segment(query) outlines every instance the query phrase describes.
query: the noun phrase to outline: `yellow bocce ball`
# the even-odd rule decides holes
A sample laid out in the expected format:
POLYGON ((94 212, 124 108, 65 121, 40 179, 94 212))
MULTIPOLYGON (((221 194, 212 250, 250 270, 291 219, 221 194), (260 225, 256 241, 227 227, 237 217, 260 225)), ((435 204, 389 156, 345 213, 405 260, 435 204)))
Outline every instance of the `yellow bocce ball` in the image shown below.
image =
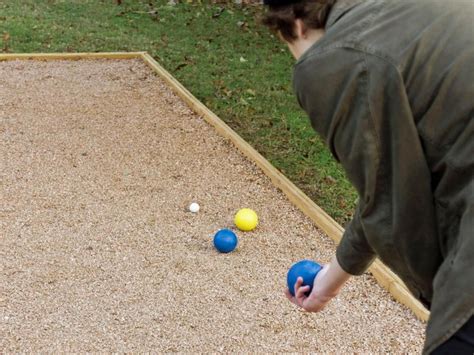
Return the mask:
POLYGON ((243 208, 238 211, 235 216, 234 221, 234 222, 237 227, 238 228, 243 231, 250 231, 254 229, 258 224, 258 217, 256 213, 256 212, 251 209, 247 208, 243 208))

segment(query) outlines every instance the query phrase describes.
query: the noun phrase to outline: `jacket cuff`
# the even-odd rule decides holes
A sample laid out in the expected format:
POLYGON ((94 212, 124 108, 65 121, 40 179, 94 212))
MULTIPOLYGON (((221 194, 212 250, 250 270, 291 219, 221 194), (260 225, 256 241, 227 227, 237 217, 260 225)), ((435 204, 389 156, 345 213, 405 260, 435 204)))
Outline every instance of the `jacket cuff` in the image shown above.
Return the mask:
POLYGON ((362 250, 355 245, 353 237, 350 230, 346 230, 340 243, 337 248, 336 253, 336 258, 339 264, 344 271, 350 274, 355 276, 363 274, 370 266, 374 260, 376 256, 370 247, 365 250, 362 250))

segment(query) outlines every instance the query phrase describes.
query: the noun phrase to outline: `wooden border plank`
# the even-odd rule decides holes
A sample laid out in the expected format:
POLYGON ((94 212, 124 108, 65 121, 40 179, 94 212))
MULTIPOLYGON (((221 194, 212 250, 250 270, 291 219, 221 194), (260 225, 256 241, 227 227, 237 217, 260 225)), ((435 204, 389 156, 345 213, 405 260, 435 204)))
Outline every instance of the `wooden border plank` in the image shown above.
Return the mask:
POLYGON ((142 56, 145 52, 88 52, 84 53, 32 53, 10 54, 0 54, 0 61, 15 60, 69 60, 92 59, 126 59, 143 58, 142 56))
MULTIPOLYGON (((192 109, 214 127, 219 134, 228 139, 249 159, 254 162, 289 199, 298 208, 306 215, 326 234, 337 244, 341 240, 344 229, 322 209, 287 178, 250 145, 244 140, 223 121, 196 98, 179 82, 146 52, 101 52, 99 53, 35 53, 13 54, 0 54, 0 61, 11 60, 68 60, 91 59, 129 59, 140 58, 169 85, 178 96, 192 109)), ((411 309, 417 317, 423 321, 427 321, 429 317, 429 312, 408 290, 404 284, 390 269, 377 259, 369 269, 380 285, 389 291, 396 300, 411 309)))

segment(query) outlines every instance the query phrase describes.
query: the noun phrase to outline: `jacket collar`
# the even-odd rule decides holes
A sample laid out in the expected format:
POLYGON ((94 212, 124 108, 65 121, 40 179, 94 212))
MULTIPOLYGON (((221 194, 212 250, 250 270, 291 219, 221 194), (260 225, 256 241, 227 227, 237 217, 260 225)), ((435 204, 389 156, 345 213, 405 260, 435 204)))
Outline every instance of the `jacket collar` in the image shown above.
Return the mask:
POLYGON ((333 25, 350 10, 359 4, 365 1, 366 0, 338 0, 333 7, 329 15, 325 28, 326 30, 328 29, 333 25))

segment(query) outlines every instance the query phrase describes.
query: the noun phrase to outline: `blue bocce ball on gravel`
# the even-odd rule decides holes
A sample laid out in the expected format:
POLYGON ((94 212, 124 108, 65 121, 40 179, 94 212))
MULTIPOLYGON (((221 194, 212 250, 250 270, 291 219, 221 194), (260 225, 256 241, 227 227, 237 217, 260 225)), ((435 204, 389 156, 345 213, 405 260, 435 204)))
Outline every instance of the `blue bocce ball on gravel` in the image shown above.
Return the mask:
POLYGON ((228 253, 234 250, 236 247, 238 243, 238 239, 235 233, 232 231, 228 229, 221 229, 215 234, 214 239, 214 245, 219 252, 224 253, 228 253))

